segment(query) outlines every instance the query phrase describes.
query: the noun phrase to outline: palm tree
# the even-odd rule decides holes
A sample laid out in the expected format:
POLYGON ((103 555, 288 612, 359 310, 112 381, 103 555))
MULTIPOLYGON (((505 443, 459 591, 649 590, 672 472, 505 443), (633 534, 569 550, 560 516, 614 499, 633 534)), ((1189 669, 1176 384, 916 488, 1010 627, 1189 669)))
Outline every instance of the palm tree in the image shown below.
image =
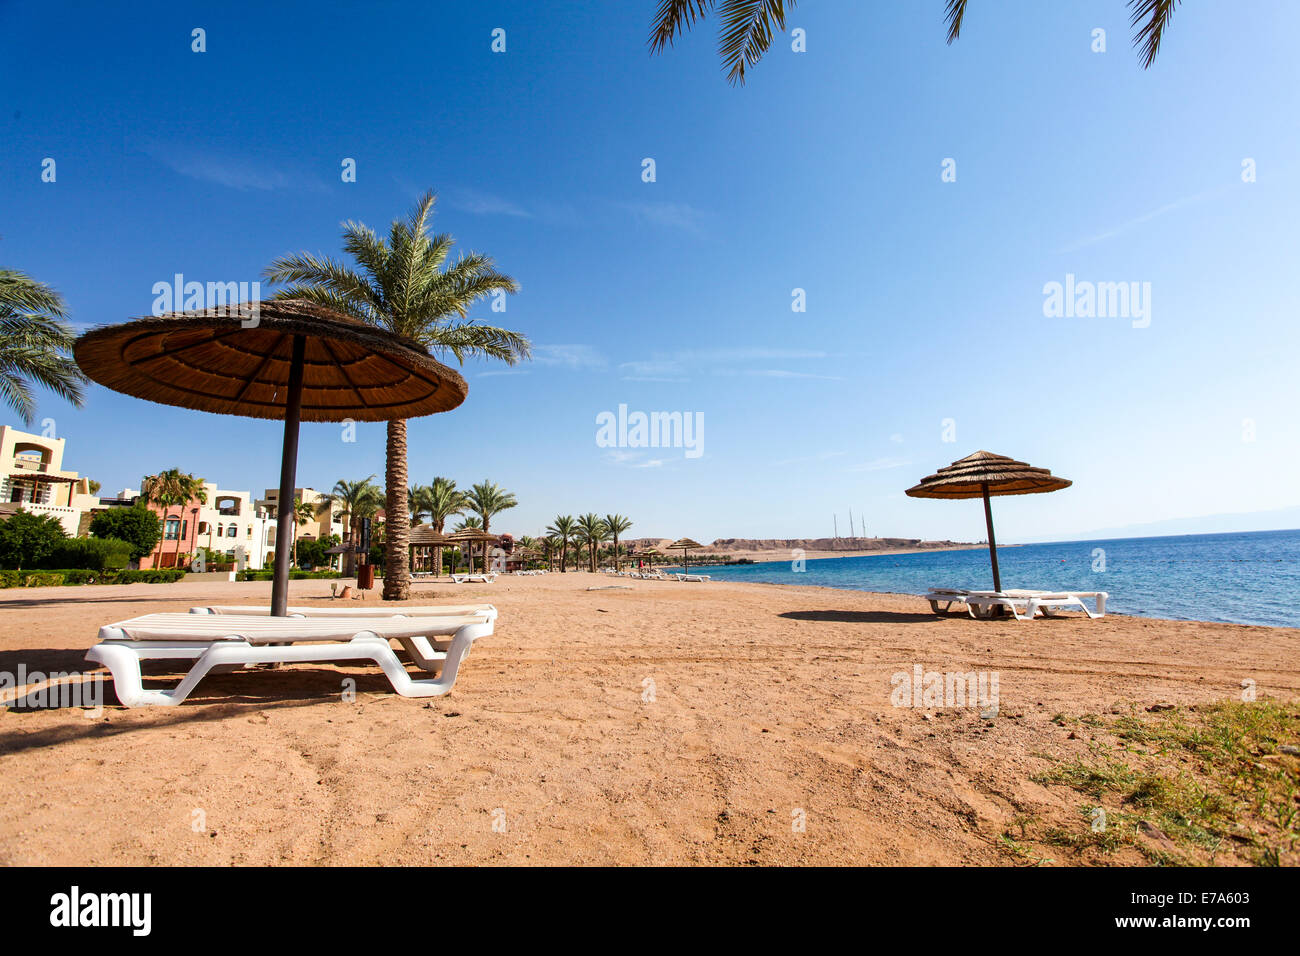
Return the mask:
POLYGON ((604 522, 613 540, 614 565, 616 572, 619 568, 619 536, 631 528, 634 522, 621 514, 605 515, 604 522))
MULTIPOLYGON (((429 487, 429 513, 431 526, 436 533, 443 534, 447 519, 460 514, 468 507, 465 493, 457 489, 455 481, 438 475, 429 487)), ((435 574, 440 575, 442 571, 442 562, 443 548, 437 547, 435 557, 435 574)))
MULTIPOLYGON (((490 532, 490 521, 493 516, 503 511, 517 506, 517 500, 514 494, 506 491, 496 484, 485 480, 472 486, 466 497, 467 508, 482 518, 482 527, 485 532, 490 532)), ((484 548, 484 571, 486 574, 487 549, 485 541, 484 548)))
POLYGON ((175 467, 151 476, 146 476, 142 482, 141 493, 146 502, 161 507, 164 533, 158 541, 158 555, 154 566, 160 566, 165 537, 166 522, 170 508, 178 508, 178 531, 174 553, 174 566, 179 565, 179 551, 182 535, 179 528, 183 521, 183 507, 193 499, 206 504, 207 498, 202 479, 181 472, 175 467))
MULTIPOLYGON (((277 258, 264 273, 268 282, 292 284, 276 293, 276 298, 306 298, 368 323, 412 339, 439 355, 449 353, 462 363, 466 356, 494 358, 513 364, 529 356, 530 348, 526 337, 506 329, 483 325, 467 318, 470 307, 481 298, 498 292, 518 292, 516 280, 495 270, 490 256, 472 252, 447 264, 454 240, 447 234, 429 235, 428 227, 435 196, 430 191, 421 198, 407 221, 393 221, 386 241, 363 224, 351 221, 343 224, 343 248, 359 268, 307 253, 277 258)), ((387 527, 383 595, 384 600, 406 600, 409 596, 409 528, 393 517, 408 514, 407 421, 388 421, 385 474, 387 527)))
POLYGON ((553 570, 553 558, 554 552, 559 546, 559 540, 554 534, 548 534, 540 539, 540 543, 544 551, 547 562, 547 567, 548 571, 553 570))
POLYGON ((308 502, 304 502, 295 496, 293 503, 293 537, 290 552, 290 568, 297 566, 296 548, 297 530, 299 526, 307 524, 317 516, 320 510, 319 506, 308 502))
MULTIPOLYGON (((755 65, 770 48, 774 30, 784 31, 787 5, 792 11, 798 0, 660 0, 652 27, 649 43, 652 54, 660 53, 707 13, 717 7, 720 19, 719 53, 732 85, 744 85, 746 69, 755 65)), ((1180 0, 1128 0, 1132 26, 1137 28, 1133 43, 1139 47, 1143 68, 1149 68, 1158 53, 1164 32, 1180 0)), ((968 0, 947 0, 945 14, 949 45, 960 36, 968 0)))
POLYGON ((372 475, 363 480, 350 482, 346 480, 339 480, 334 487, 333 491, 322 499, 333 505, 341 505, 349 550, 345 552, 344 567, 344 575, 350 577, 354 572, 355 553, 352 547, 355 537, 355 530, 361 519, 373 516, 384 499, 380 490, 372 483, 376 476, 372 475))
POLYGON ((608 530, 604 522, 594 512, 579 516, 576 525, 581 542, 588 547, 589 569, 593 574, 596 570, 596 551, 598 546, 608 536, 608 530))
POLYGON ((566 573, 567 557, 567 551, 569 543, 574 534, 575 524, 572 516, 557 516, 554 520, 553 524, 546 529, 546 533, 559 540, 561 551, 561 573, 566 573))
POLYGON ((414 485, 408 489, 408 506, 412 527, 419 525, 430 514, 431 502, 431 486, 414 485))
POLYGON ((70 354, 75 337, 72 331, 63 321, 66 311, 62 298, 51 288, 18 271, 0 269, 0 397, 30 426, 35 418, 36 403, 32 393, 32 384, 47 388, 76 406, 83 405, 85 377, 70 354))

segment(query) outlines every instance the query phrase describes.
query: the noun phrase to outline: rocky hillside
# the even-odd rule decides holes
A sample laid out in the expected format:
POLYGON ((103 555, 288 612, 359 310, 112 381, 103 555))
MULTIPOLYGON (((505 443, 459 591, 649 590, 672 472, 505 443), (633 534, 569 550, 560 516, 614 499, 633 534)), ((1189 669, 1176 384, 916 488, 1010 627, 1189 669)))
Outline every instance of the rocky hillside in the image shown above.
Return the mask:
MULTIPOLYGON (((965 543, 949 541, 928 541, 921 539, 899 538, 853 537, 828 538, 810 539, 755 539, 729 538, 717 539, 703 549, 703 553, 720 553, 762 551, 786 551, 798 548, 808 551, 857 551, 942 548, 958 546, 965 543)), ((629 544, 637 548, 654 547, 662 550, 675 539, 638 538, 629 540, 629 544)))

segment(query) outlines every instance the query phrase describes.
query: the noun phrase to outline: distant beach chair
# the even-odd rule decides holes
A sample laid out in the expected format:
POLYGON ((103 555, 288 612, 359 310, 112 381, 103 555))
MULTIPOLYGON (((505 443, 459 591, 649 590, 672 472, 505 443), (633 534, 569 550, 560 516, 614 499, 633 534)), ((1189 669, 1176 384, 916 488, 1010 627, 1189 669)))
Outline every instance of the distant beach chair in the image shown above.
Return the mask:
POLYGON ((480 573, 475 573, 452 575, 452 581, 457 584, 470 583, 482 583, 489 584, 494 583, 497 575, 494 572, 486 574, 480 573))
POLYGON ((954 603, 965 603, 971 618, 990 618, 995 608, 1008 608, 1015 620, 1031 620, 1040 614, 1045 617, 1054 616, 1051 609, 1070 608, 1082 611, 1091 619, 1104 617, 1108 592, 1076 592, 1010 589, 995 591, 932 589, 926 597, 935 613, 947 613, 954 603), (1083 598, 1092 598, 1096 609, 1088 609, 1083 598), (941 611, 939 603, 946 603, 941 611))
POLYGON ((156 705, 173 706, 182 703, 207 672, 235 670, 246 664, 372 660, 381 667, 396 692, 407 697, 436 697, 451 691, 460 665, 475 640, 493 634, 494 623, 485 616, 365 617, 302 617, 288 618, 253 615, 153 613, 101 627, 98 644, 87 652, 87 659, 110 668, 118 698, 125 707, 156 705), (143 689, 141 667, 143 660, 190 659, 195 662, 174 690, 143 689), (413 679, 388 643, 390 638, 399 641, 419 667, 439 677, 413 679), (427 641, 432 634, 451 637, 445 652, 433 649, 427 641))
POLYGON ((710 575, 704 575, 685 573, 676 573, 675 576, 678 581, 689 582, 703 582, 711 580, 710 575))

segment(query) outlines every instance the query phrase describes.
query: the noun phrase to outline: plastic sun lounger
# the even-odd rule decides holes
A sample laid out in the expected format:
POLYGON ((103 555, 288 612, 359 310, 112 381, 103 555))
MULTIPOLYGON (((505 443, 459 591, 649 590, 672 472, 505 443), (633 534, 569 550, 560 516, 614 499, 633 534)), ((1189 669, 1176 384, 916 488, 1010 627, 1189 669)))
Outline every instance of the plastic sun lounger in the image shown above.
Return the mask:
POLYGON ((676 576, 678 581, 689 582, 704 582, 712 580, 709 575, 702 575, 686 573, 678 573, 676 576))
POLYGON ((112 673, 117 696, 125 707, 154 705, 173 706, 182 703, 208 671, 236 669, 244 664, 374 660, 381 668, 398 694, 409 697, 436 697, 451 691, 460 665, 476 639, 493 634, 493 622, 483 616, 356 618, 285 618, 245 615, 160 613, 145 615, 100 628, 98 644, 87 652, 87 659, 107 666, 112 673), (142 685, 141 662, 164 659, 191 659, 195 663, 173 690, 144 689, 142 685), (420 667, 429 672, 440 672, 437 678, 413 679, 388 643, 391 638, 399 641, 420 667), (429 635, 451 636, 446 652, 429 650, 429 635))
POLYGON ((452 575, 452 581, 457 584, 468 583, 484 583, 489 584, 494 583, 496 577, 496 573, 484 574, 480 573, 452 575))
MULTIPOLYGON (((494 622, 498 616, 498 611, 493 604, 464 604, 460 605, 441 605, 407 606, 395 605, 374 607, 336 606, 328 605, 287 607, 287 615, 292 618, 380 618, 446 616, 483 616, 494 622)), ((265 606, 203 606, 190 608, 190 614, 217 614, 251 616, 270 616, 270 608, 265 606)))
POLYGON ((1104 616, 1108 592, 1081 592, 1008 589, 1001 591, 972 591, 934 588, 925 596, 936 613, 946 613, 953 603, 965 603, 971 618, 990 617, 994 608, 1003 607, 1009 609, 1016 620, 1031 620, 1039 614, 1049 618, 1052 608, 1072 608, 1083 611, 1091 620, 1104 616), (1096 607, 1095 611, 1087 607, 1082 598, 1093 598, 1096 607), (941 612, 938 604, 946 602, 941 612))

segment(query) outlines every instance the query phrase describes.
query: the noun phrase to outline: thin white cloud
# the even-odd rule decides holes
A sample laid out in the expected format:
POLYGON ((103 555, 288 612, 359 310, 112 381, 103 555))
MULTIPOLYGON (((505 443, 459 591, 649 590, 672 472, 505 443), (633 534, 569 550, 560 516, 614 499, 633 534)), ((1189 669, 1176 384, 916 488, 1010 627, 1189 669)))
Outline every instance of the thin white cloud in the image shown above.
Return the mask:
POLYGON ((692 233, 700 233, 706 217, 703 212, 686 203, 666 201, 615 202, 615 206, 631 214, 636 220, 645 224, 678 229, 692 233))
POLYGON ((1112 238, 1169 213, 1200 202, 1224 191, 1227 186, 1204 191, 1175 200, 1120 224, 1093 235, 1078 240, 1058 250, 1058 254, 1068 253, 1112 238))
POLYGON ((533 213, 511 201, 496 195, 471 188, 457 188, 451 192, 446 201, 452 208, 480 215, 500 215, 521 218, 533 218, 533 213))
POLYGON ((849 472, 869 472, 886 470, 912 465, 912 460, 896 457, 882 457, 845 469, 849 472))
POLYGON ((824 461, 832 458, 844 456, 848 453, 844 451, 833 451, 813 455, 803 456, 775 461, 770 464, 775 467, 779 467, 802 463, 824 461))
POLYGON ((150 156, 182 176, 242 191, 268 191, 306 188, 319 191, 325 185, 319 178, 300 169, 252 161, 244 156, 224 156, 174 147, 151 145, 143 150, 150 156))
POLYGON ((605 368, 609 363, 593 346, 583 344, 551 344, 547 345, 533 345, 532 350, 533 362, 539 365, 572 369, 591 368, 605 368))

